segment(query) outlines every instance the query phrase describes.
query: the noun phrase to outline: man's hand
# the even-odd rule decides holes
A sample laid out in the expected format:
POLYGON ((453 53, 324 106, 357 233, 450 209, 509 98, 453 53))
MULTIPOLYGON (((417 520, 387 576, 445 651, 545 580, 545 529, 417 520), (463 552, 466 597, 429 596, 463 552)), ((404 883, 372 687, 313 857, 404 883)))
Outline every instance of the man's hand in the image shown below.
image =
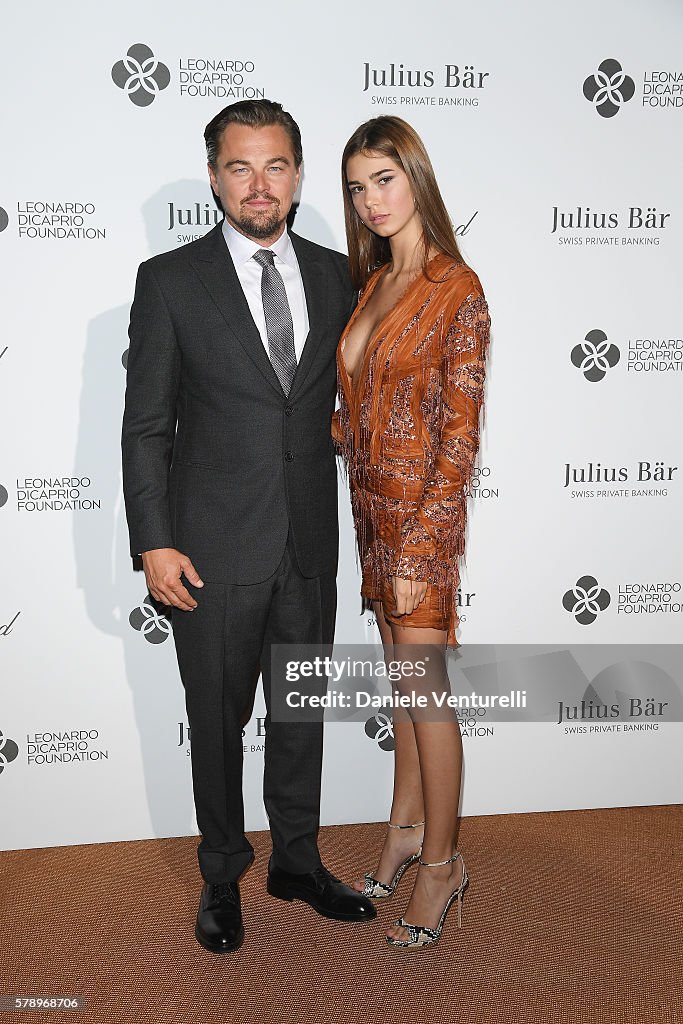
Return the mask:
POLYGON ((427 582, 417 581, 396 577, 392 577, 392 582, 394 594, 395 606, 394 615, 409 615, 420 605, 426 596, 427 586, 427 582))
POLYGON ((142 553, 143 566, 149 591, 152 597, 165 605, 170 605, 189 612, 197 607, 197 603, 180 581, 181 574, 185 575, 189 582, 201 588, 204 584, 189 558, 174 548, 159 548, 142 553))

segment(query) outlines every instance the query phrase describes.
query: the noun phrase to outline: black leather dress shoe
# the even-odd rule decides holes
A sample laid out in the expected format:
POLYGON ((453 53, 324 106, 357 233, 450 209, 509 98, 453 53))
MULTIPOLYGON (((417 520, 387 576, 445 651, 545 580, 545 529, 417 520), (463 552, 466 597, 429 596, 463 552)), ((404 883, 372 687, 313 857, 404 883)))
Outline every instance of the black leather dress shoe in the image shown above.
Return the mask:
POLYGON ((301 874, 284 871, 270 864, 268 873, 267 890, 272 896, 286 901, 301 900, 307 903, 321 915, 332 919, 348 921, 368 921, 376 917, 376 909, 370 900, 343 883, 322 866, 309 873, 301 874))
POLYGON ((196 939, 207 950, 217 953, 224 953, 238 949, 244 941, 244 931, 242 919, 239 887, 237 881, 219 884, 204 884, 201 895, 195 930, 196 939))

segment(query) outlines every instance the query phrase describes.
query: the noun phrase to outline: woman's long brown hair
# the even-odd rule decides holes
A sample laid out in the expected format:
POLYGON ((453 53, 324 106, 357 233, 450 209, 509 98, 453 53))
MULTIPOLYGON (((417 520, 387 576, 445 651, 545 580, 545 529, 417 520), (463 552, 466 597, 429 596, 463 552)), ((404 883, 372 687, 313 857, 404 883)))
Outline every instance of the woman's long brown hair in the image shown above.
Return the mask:
POLYGON ((458 262, 464 262, 456 240, 452 224, 439 189, 431 162, 420 136, 406 121, 394 116, 379 116, 360 125, 347 142, 342 157, 342 184, 348 252, 351 276, 355 288, 362 289, 374 271, 391 260, 390 240, 378 236, 363 224, 355 209, 347 181, 346 169, 350 157, 359 154, 384 154, 404 170, 409 180, 423 227, 423 272, 426 272, 430 249, 435 248, 458 262))

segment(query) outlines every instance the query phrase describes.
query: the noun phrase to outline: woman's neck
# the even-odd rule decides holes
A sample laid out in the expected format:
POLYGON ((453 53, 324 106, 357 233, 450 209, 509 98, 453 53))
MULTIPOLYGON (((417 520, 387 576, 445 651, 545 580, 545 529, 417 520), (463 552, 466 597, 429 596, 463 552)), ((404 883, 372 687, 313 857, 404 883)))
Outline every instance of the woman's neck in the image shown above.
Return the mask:
POLYGON ((391 262, 391 276, 399 277, 405 275, 413 275, 421 269, 423 262, 423 233, 421 223, 416 218, 397 235, 390 238, 391 262))

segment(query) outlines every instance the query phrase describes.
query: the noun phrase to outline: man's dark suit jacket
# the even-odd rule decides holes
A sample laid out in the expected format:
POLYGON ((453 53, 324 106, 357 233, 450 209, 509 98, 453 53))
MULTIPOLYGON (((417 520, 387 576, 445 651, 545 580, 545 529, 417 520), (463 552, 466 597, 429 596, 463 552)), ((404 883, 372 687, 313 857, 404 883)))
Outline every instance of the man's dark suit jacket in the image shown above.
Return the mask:
POLYGON ((126 396, 122 438, 124 492, 132 555, 159 547, 175 547, 188 556, 206 582, 249 584, 262 582, 276 571, 285 547, 290 524, 299 566, 306 577, 336 572, 338 549, 336 464, 330 430, 336 387, 335 353, 338 340, 352 310, 354 298, 345 256, 292 234, 291 238, 303 278, 310 328, 289 397, 283 393, 251 315, 219 224, 200 240, 146 261, 139 269, 131 314, 126 396))

